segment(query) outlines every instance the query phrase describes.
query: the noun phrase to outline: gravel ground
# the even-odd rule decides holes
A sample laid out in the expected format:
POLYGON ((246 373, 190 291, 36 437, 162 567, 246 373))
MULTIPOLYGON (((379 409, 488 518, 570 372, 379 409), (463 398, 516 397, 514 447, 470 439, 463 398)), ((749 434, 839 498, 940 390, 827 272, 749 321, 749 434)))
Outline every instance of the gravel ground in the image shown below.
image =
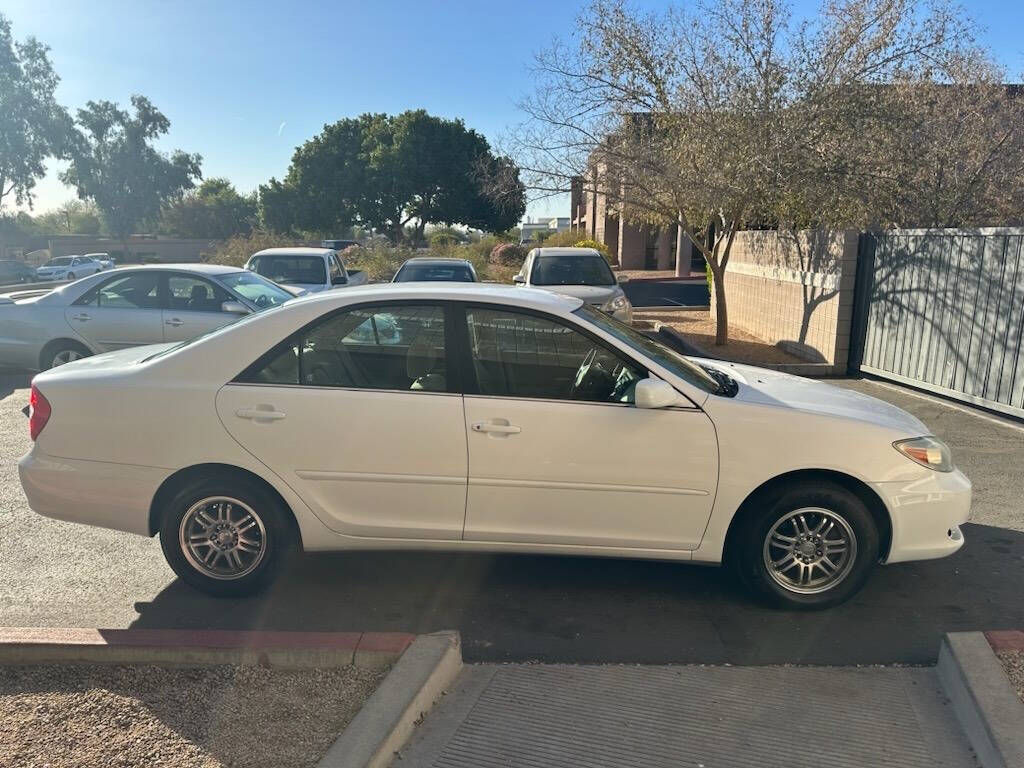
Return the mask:
POLYGON ((757 365, 766 363, 777 364, 806 364, 807 361, 788 353, 751 334, 737 328, 730 328, 728 345, 715 346, 716 322, 712 320, 708 311, 691 310, 667 312, 663 310, 656 312, 646 312, 637 309, 634 313, 634 319, 638 320, 659 321, 668 325, 714 356, 737 362, 757 365))
POLYGON ((1023 704, 1024 702, 1024 651, 1003 651, 996 654, 1002 663, 1005 671, 1023 704))
POLYGON ((315 765, 387 672, 350 667, 295 671, 223 666, 193 668, 78 666, 0 667, 0 765, 11 768, 113 768, 144 766, 167 768, 270 768, 315 765))

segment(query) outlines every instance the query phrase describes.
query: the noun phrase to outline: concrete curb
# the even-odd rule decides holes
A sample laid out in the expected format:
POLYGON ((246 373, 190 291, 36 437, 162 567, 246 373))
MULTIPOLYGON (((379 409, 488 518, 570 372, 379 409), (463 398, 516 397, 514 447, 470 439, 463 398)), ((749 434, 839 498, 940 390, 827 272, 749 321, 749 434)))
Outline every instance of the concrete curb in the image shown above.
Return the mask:
POLYGON ((317 768, 379 768, 390 765, 417 725, 459 673, 462 667, 460 638, 457 632, 451 631, 417 636, 377 689, 319 762, 317 768))
POLYGON ((1017 696, 983 632, 979 632, 946 633, 940 648, 937 670, 942 685, 951 702, 955 713, 983 768, 1017 768, 1024 765, 1024 705, 1017 696))
POLYGON ((211 630, 36 628, 0 628, 0 665, 55 664, 81 663, 110 664, 208 665, 215 664, 256 665, 281 668, 306 668, 347 666, 378 667, 395 663, 415 639, 415 635, 400 633, 250 631, 211 630))

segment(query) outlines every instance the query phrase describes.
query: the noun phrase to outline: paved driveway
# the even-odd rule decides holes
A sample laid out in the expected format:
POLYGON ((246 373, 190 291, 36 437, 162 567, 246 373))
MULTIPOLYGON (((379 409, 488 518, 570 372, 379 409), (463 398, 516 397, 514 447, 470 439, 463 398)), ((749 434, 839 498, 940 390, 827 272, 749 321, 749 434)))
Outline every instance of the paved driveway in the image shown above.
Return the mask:
POLYGON ((214 600, 179 584, 161 557, 158 541, 44 519, 29 511, 17 481, 16 459, 28 449, 27 425, 20 410, 27 401, 26 377, 0 377, 0 626, 187 627, 430 631, 454 627, 463 633, 467 660, 541 660, 556 662, 652 662, 853 664, 934 661, 942 631, 1024 627, 1024 491, 1020 468, 1024 466, 1024 431, 871 383, 847 382, 915 412, 953 446, 958 461, 976 483, 975 523, 966 527, 967 545, 951 559, 879 568, 864 591, 844 606, 814 615, 776 611, 751 604, 719 569, 668 563, 577 558, 403 553, 318 555, 302 558, 268 595, 239 601, 214 600))

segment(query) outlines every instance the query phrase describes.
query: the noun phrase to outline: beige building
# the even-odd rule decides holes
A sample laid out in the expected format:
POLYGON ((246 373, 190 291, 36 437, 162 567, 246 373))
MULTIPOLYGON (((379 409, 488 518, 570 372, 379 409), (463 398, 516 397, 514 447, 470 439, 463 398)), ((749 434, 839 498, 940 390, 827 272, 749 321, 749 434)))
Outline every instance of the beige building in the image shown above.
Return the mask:
MULTIPOLYGON (((609 200, 608 195, 601 191, 592 174, 585 177, 576 177, 571 181, 570 198, 570 229, 584 237, 604 243, 615 256, 621 268, 635 270, 669 270, 676 268, 677 226, 659 227, 653 225, 629 223, 621 217, 617 204, 609 200)), ((684 266, 684 273, 694 268, 703 272, 703 258, 685 237, 682 244, 683 257, 691 262, 684 266)))

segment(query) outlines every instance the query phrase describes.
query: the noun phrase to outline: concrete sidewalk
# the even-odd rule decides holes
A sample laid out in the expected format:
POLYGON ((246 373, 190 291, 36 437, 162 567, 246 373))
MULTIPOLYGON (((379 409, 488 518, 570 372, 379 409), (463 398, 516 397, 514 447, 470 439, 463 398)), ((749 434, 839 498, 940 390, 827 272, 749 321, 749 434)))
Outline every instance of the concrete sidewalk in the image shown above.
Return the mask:
POLYGON ((692 768, 771 767, 802 768, 883 766, 897 768, 962 768, 978 765, 942 690, 934 668, 717 667, 676 666, 468 665, 442 701, 428 716, 393 765, 405 767, 434 766, 438 768, 584 766, 688 766, 692 768))

